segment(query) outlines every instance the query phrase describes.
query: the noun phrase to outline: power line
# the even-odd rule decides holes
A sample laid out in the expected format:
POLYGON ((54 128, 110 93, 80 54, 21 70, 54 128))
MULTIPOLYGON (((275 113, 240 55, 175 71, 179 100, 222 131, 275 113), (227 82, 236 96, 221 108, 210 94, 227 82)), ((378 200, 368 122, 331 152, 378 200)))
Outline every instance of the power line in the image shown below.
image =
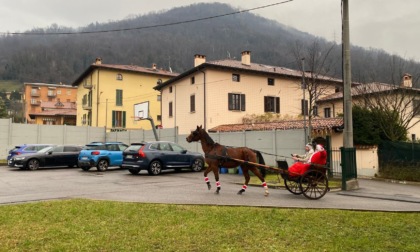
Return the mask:
POLYGON ((7 35, 63 35, 86 34, 104 33, 113 32, 127 31, 136 30, 140 30, 154 28, 170 26, 189 23, 218 18, 227 16, 240 14, 243 13, 275 6, 286 3, 294 1, 292 0, 287 0, 285 1, 279 2, 267 5, 257 7, 240 11, 224 14, 207 17, 195 19, 176 22, 156 25, 144 26, 132 28, 114 29, 109 30, 93 31, 69 32, 62 32, 52 33, 44 32, 46 33, 36 32, 0 32, 0 34, 7 35))

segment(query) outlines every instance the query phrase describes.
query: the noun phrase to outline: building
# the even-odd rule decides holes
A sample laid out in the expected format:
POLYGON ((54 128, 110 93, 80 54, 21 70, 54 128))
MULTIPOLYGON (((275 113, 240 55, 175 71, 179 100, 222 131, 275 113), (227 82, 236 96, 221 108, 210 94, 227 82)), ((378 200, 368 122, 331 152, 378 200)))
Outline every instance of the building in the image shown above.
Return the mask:
POLYGON ((151 123, 147 120, 139 120, 141 116, 135 112, 139 112, 134 108, 138 105, 146 104, 148 108, 148 118, 152 118, 156 125, 161 125, 160 102, 161 97, 159 93, 152 88, 158 83, 166 81, 178 75, 177 74, 157 68, 156 63, 149 68, 132 65, 123 65, 103 64, 101 59, 97 58, 95 63, 91 65, 71 84, 77 88, 77 126, 85 126, 105 127, 109 131, 118 131, 130 129, 151 129, 151 123))
MULTIPOLYGON (((412 88, 412 76, 408 74, 404 74, 400 83, 396 85, 376 82, 358 85, 351 88, 352 104, 373 109, 387 110, 390 109, 390 111, 394 110, 399 112, 403 124, 407 123, 408 131, 408 139, 416 138, 413 140, 420 138, 420 88, 412 88)), ((324 117, 330 117, 334 118, 343 114, 343 92, 338 92, 324 97, 317 101, 320 111, 326 111, 329 113, 324 113, 324 117)))
MULTIPOLYGON (((274 116, 279 116, 297 118, 304 113, 304 106, 308 102, 303 100, 303 92, 301 88, 302 72, 277 66, 270 66, 251 62, 251 51, 243 51, 241 61, 229 59, 206 62, 206 56, 195 54, 194 67, 172 79, 158 85, 154 88, 162 93, 162 123, 167 127, 178 127, 180 134, 187 133, 198 125, 202 126, 207 129, 226 124, 241 124, 246 116, 268 114, 274 116)), ((320 77, 321 85, 327 90, 326 94, 333 94, 337 88, 342 87, 342 81, 328 76, 320 77)))
POLYGON ((23 99, 24 101, 24 117, 27 123, 33 124, 70 125, 75 125, 76 113, 75 103, 76 101, 77 92, 76 88, 70 85, 58 84, 34 83, 24 83, 23 99))

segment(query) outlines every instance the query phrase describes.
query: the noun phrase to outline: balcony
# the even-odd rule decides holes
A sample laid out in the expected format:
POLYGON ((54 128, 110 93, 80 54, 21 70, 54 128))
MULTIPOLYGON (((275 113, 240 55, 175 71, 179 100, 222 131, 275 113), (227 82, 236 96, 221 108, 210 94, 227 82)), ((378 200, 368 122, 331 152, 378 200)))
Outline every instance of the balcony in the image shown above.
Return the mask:
POLYGON ((82 106, 83 109, 86 110, 91 110, 92 109, 92 105, 89 103, 83 103, 82 106))
POLYGON ((56 97, 56 93, 54 92, 48 92, 47 96, 50 97, 56 97))
POLYGON ((31 96, 34 97, 39 97, 40 96, 40 92, 38 91, 31 91, 31 96))
POLYGON ((87 89, 92 89, 92 83, 83 83, 83 87, 87 89))
POLYGON ((41 102, 42 101, 36 100, 31 100, 30 103, 32 106, 40 106, 41 102))

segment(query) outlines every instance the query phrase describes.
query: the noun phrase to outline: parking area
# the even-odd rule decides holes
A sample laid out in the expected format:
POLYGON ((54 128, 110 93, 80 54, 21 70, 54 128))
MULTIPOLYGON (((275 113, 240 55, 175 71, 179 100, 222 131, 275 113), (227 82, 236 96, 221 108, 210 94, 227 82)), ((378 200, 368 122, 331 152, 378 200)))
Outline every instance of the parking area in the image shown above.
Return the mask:
POLYGON ((283 189, 270 189, 270 196, 264 197, 264 189, 259 186, 250 186, 244 195, 236 195, 243 183, 243 176, 235 174, 221 174, 221 183, 222 189, 219 195, 214 194, 215 186, 213 174, 208 174, 213 187, 209 192, 205 184, 202 172, 180 171, 182 172, 166 171, 157 176, 149 176, 146 171, 142 171, 137 175, 130 174, 127 170, 119 169, 111 169, 106 172, 84 171, 79 168, 51 168, 29 171, 10 168, 6 166, 0 166, 0 204, 7 204, 22 203, 43 200, 78 198, 132 202, 155 203, 188 204, 223 205, 300 208, 316 208, 392 211, 420 211, 420 192, 419 187, 414 185, 392 184, 381 181, 360 180, 360 189, 354 195, 342 193, 338 191, 330 192, 320 200, 309 200, 301 195, 294 195, 283 189), (404 197, 412 200, 397 200, 404 197))

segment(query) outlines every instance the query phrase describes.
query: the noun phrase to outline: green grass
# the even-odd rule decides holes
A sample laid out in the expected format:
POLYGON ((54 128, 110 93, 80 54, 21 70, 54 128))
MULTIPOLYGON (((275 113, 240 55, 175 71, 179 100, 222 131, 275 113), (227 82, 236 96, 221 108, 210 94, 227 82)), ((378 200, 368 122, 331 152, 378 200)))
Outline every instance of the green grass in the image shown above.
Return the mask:
POLYGON ((84 200, 64 200, 0 206, 0 251, 420 251, 418 240, 420 233, 420 213, 369 212, 337 210, 289 209, 250 207, 175 205, 130 203, 84 200))
POLYGON ((0 80, 0 91, 4 90, 9 91, 22 91, 23 85, 22 83, 16 81, 10 80, 12 81, 6 80, 0 80))

